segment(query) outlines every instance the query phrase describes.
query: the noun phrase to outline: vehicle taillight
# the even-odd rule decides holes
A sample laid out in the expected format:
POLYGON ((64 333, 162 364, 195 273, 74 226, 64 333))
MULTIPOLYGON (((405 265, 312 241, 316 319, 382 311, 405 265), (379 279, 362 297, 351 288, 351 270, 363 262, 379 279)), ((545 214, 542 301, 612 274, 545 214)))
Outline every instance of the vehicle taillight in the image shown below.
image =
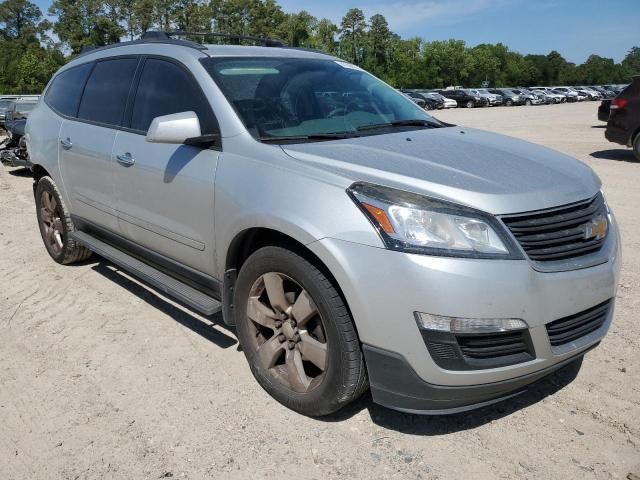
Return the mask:
POLYGON ((628 101, 627 99, 616 98, 612 100, 610 109, 622 109, 627 105, 628 101))

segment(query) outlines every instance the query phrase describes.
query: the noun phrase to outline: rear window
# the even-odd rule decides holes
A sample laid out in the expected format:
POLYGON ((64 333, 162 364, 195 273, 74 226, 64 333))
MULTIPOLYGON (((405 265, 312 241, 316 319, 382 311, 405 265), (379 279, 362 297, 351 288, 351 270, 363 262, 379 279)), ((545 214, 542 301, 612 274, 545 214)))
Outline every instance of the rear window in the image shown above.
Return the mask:
POLYGON ((75 117, 77 113, 83 86, 90 71, 93 65, 92 63, 87 63, 64 71, 55 77, 45 96, 46 102, 55 110, 63 115, 75 117))
POLYGON ((108 125, 121 126, 131 85, 138 62, 138 58, 121 58, 109 60, 101 61, 96 64, 86 84, 78 112, 78 118, 108 125))

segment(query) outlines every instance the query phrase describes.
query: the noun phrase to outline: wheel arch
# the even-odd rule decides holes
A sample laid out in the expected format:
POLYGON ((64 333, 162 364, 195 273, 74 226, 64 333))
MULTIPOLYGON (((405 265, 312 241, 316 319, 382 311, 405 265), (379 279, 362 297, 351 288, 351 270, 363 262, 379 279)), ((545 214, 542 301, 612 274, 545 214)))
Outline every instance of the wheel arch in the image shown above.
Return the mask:
POLYGON ((232 294, 237 273, 248 258, 259 249, 268 246, 279 246, 292 251, 305 258, 323 273, 333 284, 340 295, 347 309, 351 312, 347 299, 337 279, 324 261, 301 240, 275 229, 266 227, 251 227, 237 233, 228 247, 225 262, 225 270, 223 290, 223 306, 225 323, 235 326, 235 320, 231 303, 232 294))
POLYGON ((32 168, 34 183, 37 184, 42 177, 47 176, 51 176, 49 172, 48 172, 46 168, 39 164, 34 164, 32 168))

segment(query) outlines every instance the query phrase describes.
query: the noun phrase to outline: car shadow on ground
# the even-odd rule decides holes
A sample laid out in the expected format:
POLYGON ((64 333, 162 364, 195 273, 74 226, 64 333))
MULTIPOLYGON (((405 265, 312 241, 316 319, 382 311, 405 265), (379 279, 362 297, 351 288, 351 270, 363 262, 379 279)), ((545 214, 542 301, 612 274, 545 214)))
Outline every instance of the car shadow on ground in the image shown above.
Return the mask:
POLYGON ((615 148, 617 149, 612 149, 596 151, 591 153, 590 156, 594 158, 601 159, 619 161, 635 163, 638 163, 634 156, 633 151, 630 149, 615 148))
POLYGON ((603 125, 592 125, 591 129, 592 128, 604 129, 608 126, 605 124, 603 125))
MULTIPOLYGON (((13 176, 20 177, 31 177, 32 173, 30 169, 22 167, 23 168, 12 169, 14 170, 9 170, 8 173, 13 176)), ((10 168, 12 167, 7 167, 10 168)))
POLYGON ((355 403, 336 413, 319 419, 320 421, 337 422, 346 420, 367 408, 372 421, 378 426, 405 434, 425 436, 438 436, 476 428, 502 418, 539 402, 570 384, 577 376, 582 364, 582 356, 580 358, 553 373, 531 384, 524 393, 499 403, 466 412, 448 415, 418 415, 399 412, 374 404, 369 392, 355 403))
POLYGON ((146 288, 140 284, 133 281, 121 273, 116 267, 100 258, 100 263, 95 264, 92 269, 144 301, 148 304, 164 313, 180 324, 221 348, 225 349, 238 344, 233 330, 224 323, 221 312, 208 317, 204 316, 211 324, 206 323, 188 311, 188 307, 180 308, 156 294, 152 287, 146 288), (231 335, 220 331, 219 328, 227 330, 231 335))

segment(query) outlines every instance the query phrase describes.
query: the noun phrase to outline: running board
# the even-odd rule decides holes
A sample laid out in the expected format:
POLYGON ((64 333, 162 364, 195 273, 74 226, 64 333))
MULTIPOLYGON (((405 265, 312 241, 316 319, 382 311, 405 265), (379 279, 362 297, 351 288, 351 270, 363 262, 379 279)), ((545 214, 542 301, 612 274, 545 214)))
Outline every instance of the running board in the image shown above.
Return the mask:
POLYGON ((97 254, 168 295, 175 298, 186 305, 206 315, 212 315, 222 310, 221 302, 206 294, 174 278, 151 266, 85 232, 75 231, 70 234, 71 238, 97 254))

